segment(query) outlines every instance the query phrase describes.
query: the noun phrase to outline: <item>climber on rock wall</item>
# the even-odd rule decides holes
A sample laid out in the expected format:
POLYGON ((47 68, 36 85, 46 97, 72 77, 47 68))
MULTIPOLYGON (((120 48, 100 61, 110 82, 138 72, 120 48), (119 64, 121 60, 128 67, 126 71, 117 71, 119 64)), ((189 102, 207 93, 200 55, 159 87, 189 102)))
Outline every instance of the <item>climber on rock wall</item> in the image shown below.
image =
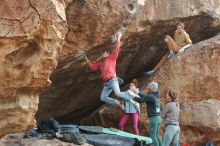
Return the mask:
POLYGON ((124 106, 121 104, 119 100, 114 99, 110 97, 109 96, 113 90, 116 96, 124 100, 129 101, 131 100, 126 94, 120 91, 119 82, 120 84, 120 79, 117 77, 116 72, 116 61, 118 57, 120 48, 120 41, 122 34, 123 33, 119 32, 116 34, 117 38, 115 47, 111 53, 109 50, 107 50, 105 51, 102 56, 103 58, 96 63, 91 63, 91 62, 86 55, 85 58, 86 62, 90 68, 91 69, 95 71, 99 71, 98 70, 101 72, 101 76, 104 82, 104 87, 101 94, 101 101, 108 103, 110 105, 117 105, 123 110, 124 110, 124 106))
POLYGON ((189 36, 185 31, 184 28, 185 26, 183 22, 178 22, 176 31, 175 32, 174 36, 174 40, 168 35, 166 36, 164 40, 166 43, 169 49, 167 53, 163 56, 159 63, 155 66, 153 70, 146 72, 143 73, 144 76, 149 76, 153 74, 158 71, 162 64, 163 65, 166 61, 168 59, 169 59, 174 56, 175 53, 181 52, 186 48, 190 46, 191 46, 192 42, 189 36))

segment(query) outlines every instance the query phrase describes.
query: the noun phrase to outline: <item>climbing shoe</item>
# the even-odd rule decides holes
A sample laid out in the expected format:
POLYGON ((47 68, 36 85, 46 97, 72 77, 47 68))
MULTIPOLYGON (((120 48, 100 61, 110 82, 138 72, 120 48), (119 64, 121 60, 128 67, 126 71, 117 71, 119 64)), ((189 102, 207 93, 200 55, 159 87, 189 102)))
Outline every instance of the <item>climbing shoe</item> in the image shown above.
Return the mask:
POLYGON ((168 59, 172 58, 174 56, 174 52, 170 52, 167 58, 168 59))

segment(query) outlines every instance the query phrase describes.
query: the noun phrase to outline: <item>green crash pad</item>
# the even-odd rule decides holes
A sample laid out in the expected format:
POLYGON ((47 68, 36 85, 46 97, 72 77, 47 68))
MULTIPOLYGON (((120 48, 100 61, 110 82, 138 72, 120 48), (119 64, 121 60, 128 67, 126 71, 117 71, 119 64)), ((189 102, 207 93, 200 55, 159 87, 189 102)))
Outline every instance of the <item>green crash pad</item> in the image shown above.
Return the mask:
POLYGON ((122 131, 118 130, 119 129, 109 128, 103 128, 103 133, 110 134, 111 134, 127 137, 137 139, 139 141, 146 141, 146 144, 151 144, 152 143, 152 139, 151 138, 137 135, 122 131))
POLYGON ((118 130, 119 129, 111 128, 104 128, 100 126, 79 126, 79 130, 80 129, 84 131, 95 133, 102 133, 116 135, 130 138, 137 139, 139 141, 144 141, 147 143, 145 144, 150 144, 152 143, 152 139, 148 137, 140 136, 126 132, 118 130))

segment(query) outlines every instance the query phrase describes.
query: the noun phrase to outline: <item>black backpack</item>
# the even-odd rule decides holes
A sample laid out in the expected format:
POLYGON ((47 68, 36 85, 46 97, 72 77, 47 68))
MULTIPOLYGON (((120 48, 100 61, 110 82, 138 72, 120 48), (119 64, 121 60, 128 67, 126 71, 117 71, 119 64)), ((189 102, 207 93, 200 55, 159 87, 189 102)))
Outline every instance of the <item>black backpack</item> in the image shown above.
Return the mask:
POLYGON ((46 120, 41 121, 38 123, 37 124, 37 132, 42 133, 54 133, 59 131, 59 124, 55 119, 51 118, 46 120))

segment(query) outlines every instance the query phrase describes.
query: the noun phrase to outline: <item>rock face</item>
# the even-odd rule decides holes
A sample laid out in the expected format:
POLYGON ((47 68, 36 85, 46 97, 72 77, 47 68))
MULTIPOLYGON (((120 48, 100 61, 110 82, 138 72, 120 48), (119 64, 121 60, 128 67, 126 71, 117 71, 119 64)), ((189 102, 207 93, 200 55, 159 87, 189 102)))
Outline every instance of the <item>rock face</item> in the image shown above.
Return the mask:
POLYGON ((102 104, 99 99, 100 93, 102 89, 102 81, 97 73, 92 72, 88 70, 84 62, 80 56, 81 52, 85 51, 91 60, 96 60, 106 48, 112 48, 111 37, 119 30, 123 30, 123 45, 118 59, 117 70, 117 74, 127 82, 133 78, 139 76, 143 70, 152 69, 157 63, 167 50, 165 47, 163 39, 166 34, 173 35, 177 21, 182 20, 186 25, 186 30, 191 37, 194 43, 211 37, 220 31, 219 16, 219 7, 220 1, 216 0, 191 0, 179 1, 145 0, 100 0, 102 1, 91 0, 87 1, 83 0, 74 0, 68 4, 66 11, 68 27, 68 31, 65 44, 59 60, 58 69, 51 75, 52 85, 48 90, 42 94, 40 99, 39 110, 36 117, 41 120, 50 114, 62 122, 70 122, 77 121, 83 116, 87 115, 96 109, 102 104))
MULTIPOLYGON (((174 57, 165 63, 159 71, 153 77, 149 78, 140 78, 140 86, 143 91, 146 89, 147 84, 151 81, 157 81, 159 84, 159 91, 161 94, 161 99, 163 104, 166 100, 166 95, 168 90, 171 89, 176 91, 178 95, 178 99, 181 106, 180 120, 181 128, 181 142, 194 146, 202 145, 209 140, 213 140, 219 145, 220 135, 219 137, 220 129, 219 115, 220 93, 220 57, 219 59, 220 51, 220 34, 212 38, 198 43, 189 48, 183 52, 178 54, 174 57)), ((85 123, 109 126, 117 127, 116 123, 117 124, 120 117, 120 113, 116 109, 112 108, 111 109, 104 106, 91 115, 82 121, 85 125, 85 123)), ((146 122, 146 118, 145 107, 142 107, 142 112, 139 126, 141 130, 142 134, 146 135, 145 131, 148 127, 146 122)))
POLYGON ((215 99, 210 99, 208 100, 201 101, 195 102, 187 102, 182 104, 182 108, 180 120, 181 122, 181 133, 182 131, 181 137, 181 141, 189 143, 191 145, 204 145, 207 141, 211 140, 215 142, 216 145, 220 145, 219 141, 220 139, 220 133, 219 135, 220 128, 219 115, 220 111, 219 107, 220 105, 220 101, 215 99))
POLYGON ((57 65, 58 57, 63 45, 66 31, 66 26, 65 3, 61 0, 57 1, 53 0, 9 0, 5 1, 1 1, 0 14, 0 81, 0 137, 8 133, 19 131, 23 131, 30 128, 35 125, 34 115, 38 108, 39 94, 48 86, 50 82, 48 79, 50 75, 57 65))

